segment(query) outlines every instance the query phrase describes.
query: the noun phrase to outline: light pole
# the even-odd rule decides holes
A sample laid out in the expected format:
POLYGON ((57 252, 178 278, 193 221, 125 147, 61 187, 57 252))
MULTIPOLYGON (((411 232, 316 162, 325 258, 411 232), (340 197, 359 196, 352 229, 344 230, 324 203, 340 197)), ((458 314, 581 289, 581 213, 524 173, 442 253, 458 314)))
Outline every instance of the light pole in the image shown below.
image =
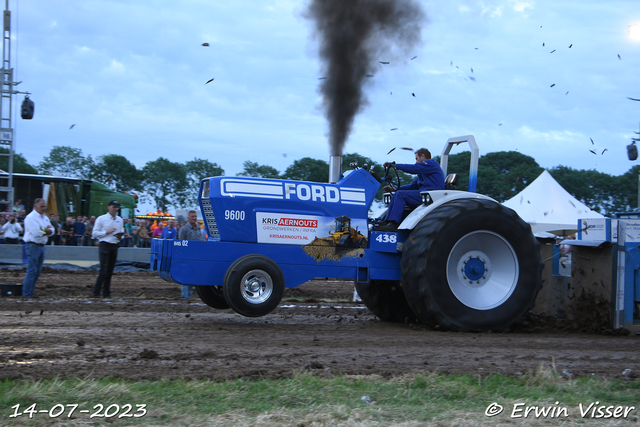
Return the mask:
MULTIPOLYGON (((634 24, 628 26, 628 33, 630 38, 637 41, 640 41, 640 24, 634 24)), ((629 150, 630 145, 628 148, 629 152, 628 152, 630 160, 635 160, 637 157, 637 150, 635 144, 636 142, 640 141, 640 138, 632 138, 632 142, 633 150, 629 150)), ((640 171, 638 171, 638 210, 640 210, 640 171)), ((634 132, 638 135, 640 135, 640 132, 634 132)))
MULTIPOLYGON (((22 82, 13 81, 14 75, 14 70, 11 66, 11 14, 9 8, 9 0, 5 0, 5 9, 2 15, 2 34, 1 38, 2 48, 2 65, 0 69, 0 146, 8 146, 8 154, 0 153, 3 156, 8 156, 8 173, 6 178, 2 177, 2 181, 6 181, 6 186, 0 184, 0 193, 7 194, 6 199, 1 199, 0 204, 8 204, 10 213, 14 206, 13 163, 14 157, 15 137, 12 122, 12 108, 13 96, 19 93, 29 95, 28 92, 18 92, 15 87, 22 82)), ((24 99, 27 101, 27 110, 30 110, 31 117, 26 117, 23 112, 23 118, 31 118, 33 111, 33 103, 29 100, 28 96, 24 99)))

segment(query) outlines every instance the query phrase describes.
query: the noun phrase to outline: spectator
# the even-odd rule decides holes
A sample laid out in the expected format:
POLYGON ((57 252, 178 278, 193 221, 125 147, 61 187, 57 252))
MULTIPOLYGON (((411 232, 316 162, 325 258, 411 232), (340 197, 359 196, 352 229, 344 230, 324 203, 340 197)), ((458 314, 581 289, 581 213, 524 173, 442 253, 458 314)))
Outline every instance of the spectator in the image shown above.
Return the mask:
POLYGON ((60 230, 61 238, 61 245, 72 245, 71 240, 72 242, 73 236, 73 217, 67 217, 65 223, 61 226, 60 230))
MULTIPOLYGON (((180 228, 179 235, 179 240, 204 240, 201 236, 199 225, 197 221, 197 213, 194 209, 188 212, 187 220, 188 218, 188 223, 184 225, 180 228)), ((189 285, 182 285, 181 294, 183 299, 189 299, 193 292, 194 287, 189 285)))
POLYGON ((73 246, 82 246, 85 235, 86 229, 86 225, 82 220, 82 216, 78 215, 75 222, 73 224, 73 241, 74 239, 73 246))
POLYGON ((59 218, 58 216, 54 214, 50 214, 49 217, 50 222, 54 230, 54 234, 53 234, 49 236, 48 237, 47 245, 60 245, 60 229, 59 218))
POLYGON ((27 214, 26 215, 26 211, 23 207, 23 209, 21 209, 16 219, 17 219, 20 224, 23 224, 27 214))
POLYGON ((97 245, 97 241, 92 236, 93 229, 95 224, 96 218, 95 216, 91 216, 87 222, 86 221, 85 230, 84 246, 95 246, 97 245))
POLYGON ((194 209, 188 212, 187 217, 188 222, 180 228, 179 235, 179 240, 203 240, 198 222, 197 221, 197 213, 194 209))
POLYGON ((138 235, 138 228, 136 228, 132 230, 131 238, 129 243, 129 247, 133 247, 135 248, 142 247, 141 245, 141 241, 138 235))
POLYGON ((15 218, 11 218, 10 221, 6 222, 2 227, 4 235, 4 240, 5 244, 20 244, 20 234, 23 230, 22 226, 19 224, 15 218))
POLYGON ((123 218, 123 225, 125 232, 125 233, 121 241, 120 246, 125 247, 129 247, 130 242, 132 234, 132 227, 129 219, 127 218, 123 218))
POLYGON ((22 293, 24 297, 30 298, 34 296, 35 285, 40 275, 44 258, 44 246, 47 241, 47 236, 51 235, 54 231, 49 219, 45 214, 46 206, 46 201, 40 198, 34 200, 34 209, 28 216, 25 221, 25 230, 24 237, 26 254, 28 259, 27 266, 27 271, 23 283, 22 293))
POLYGON ((152 232, 152 238, 161 238, 163 229, 163 223, 161 222, 159 222, 157 226, 152 232))
POLYGON ((24 220, 23 218, 21 222, 20 219, 19 213, 15 212, 11 213, 12 214, 7 215, 7 221, 9 221, 13 218, 14 220, 15 218, 17 222, 23 224, 24 220))
POLYGON ((177 231, 175 227, 174 229, 175 220, 168 220, 168 225, 167 227, 163 229, 161 236, 162 239, 176 239, 177 235, 177 231))
POLYGON ((25 210, 25 208, 23 204, 21 199, 18 199, 14 204, 13 211, 18 213, 23 210, 25 210))
POLYGON ((149 233, 145 226, 139 228, 135 231, 137 231, 138 240, 139 242, 137 247, 144 248, 150 247, 149 241, 150 241, 149 233))
POLYGON ((110 298, 110 287, 111 279, 117 258, 117 254, 120 240, 124 233, 123 221, 121 217, 117 216, 120 206, 118 202, 114 200, 108 203, 108 213, 104 214, 97 218, 93 231, 93 236, 99 240, 99 249, 100 271, 94 286, 93 297, 99 297, 101 293, 104 298, 110 298))

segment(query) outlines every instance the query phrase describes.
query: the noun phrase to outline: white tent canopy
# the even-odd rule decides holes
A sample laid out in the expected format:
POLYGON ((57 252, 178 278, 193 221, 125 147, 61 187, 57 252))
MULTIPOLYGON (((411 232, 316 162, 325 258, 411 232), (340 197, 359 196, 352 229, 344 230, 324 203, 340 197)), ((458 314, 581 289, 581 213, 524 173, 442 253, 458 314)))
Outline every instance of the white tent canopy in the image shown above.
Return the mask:
POLYGON ((552 233, 558 235, 567 235, 576 233, 579 219, 594 218, 602 218, 604 216, 592 210, 570 194, 548 173, 545 169, 540 176, 514 197, 504 202, 503 205, 515 210, 524 221, 530 224, 534 234, 544 232, 552 233))

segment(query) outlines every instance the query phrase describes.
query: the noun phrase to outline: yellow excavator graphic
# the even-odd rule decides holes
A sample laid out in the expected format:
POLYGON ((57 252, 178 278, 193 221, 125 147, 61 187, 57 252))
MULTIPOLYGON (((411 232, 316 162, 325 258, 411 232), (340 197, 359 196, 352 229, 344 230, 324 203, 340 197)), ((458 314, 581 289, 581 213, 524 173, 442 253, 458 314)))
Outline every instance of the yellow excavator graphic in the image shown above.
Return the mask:
POLYGON ((355 229, 351 227, 351 219, 347 216, 343 215, 335 218, 335 222, 330 232, 330 237, 317 238, 309 245, 348 248, 363 248, 367 247, 367 238, 360 233, 356 226, 355 229))

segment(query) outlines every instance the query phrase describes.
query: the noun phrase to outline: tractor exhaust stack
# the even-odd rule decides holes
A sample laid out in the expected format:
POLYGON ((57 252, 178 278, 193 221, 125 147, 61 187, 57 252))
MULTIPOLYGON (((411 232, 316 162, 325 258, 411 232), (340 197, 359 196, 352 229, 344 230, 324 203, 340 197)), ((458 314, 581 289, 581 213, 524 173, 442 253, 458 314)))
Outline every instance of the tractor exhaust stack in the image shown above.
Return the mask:
POLYGON ((339 181, 342 175, 342 155, 331 155, 329 165, 329 183, 335 184, 339 181))

